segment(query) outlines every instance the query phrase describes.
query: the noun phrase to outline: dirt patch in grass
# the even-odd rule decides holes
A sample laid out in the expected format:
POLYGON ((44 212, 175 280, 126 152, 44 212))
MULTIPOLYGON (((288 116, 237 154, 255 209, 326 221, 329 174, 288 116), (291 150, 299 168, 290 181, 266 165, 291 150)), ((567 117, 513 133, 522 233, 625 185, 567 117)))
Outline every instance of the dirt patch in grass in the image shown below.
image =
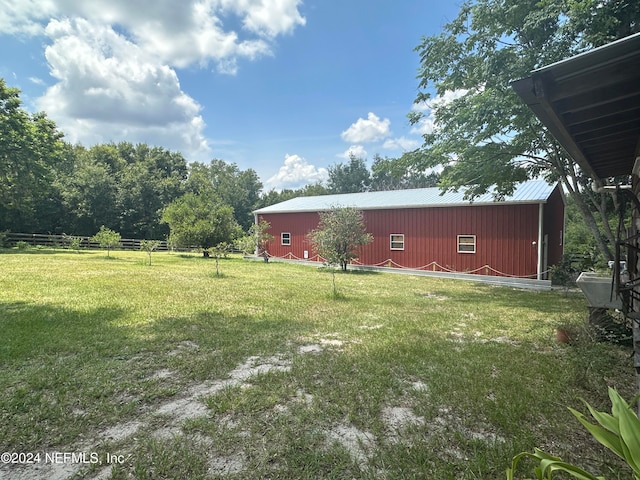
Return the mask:
MULTIPOLYGON (((274 372, 289 372, 294 361, 288 356, 277 354, 268 357, 250 356, 228 373, 227 378, 211 380, 190 385, 172 399, 150 408, 142 418, 112 426, 99 432, 96 438, 82 446, 84 452, 98 451, 105 444, 127 445, 125 454, 133 452, 141 438, 149 435, 160 442, 172 442, 186 434, 184 428, 185 422, 208 416, 212 413, 205 403, 207 398, 218 394, 225 389, 236 387, 249 387, 252 378, 274 372)), ((428 437, 445 436, 455 432, 471 439, 489 442, 503 442, 505 440, 488 429, 467 428, 462 418, 458 416, 448 407, 441 407, 436 417, 429 422, 414 412, 411 401, 398 404, 388 404, 382 407, 379 414, 385 428, 382 436, 377 437, 369 431, 361 429, 347 421, 331 425, 322 431, 328 449, 341 446, 356 465, 363 470, 367 469, 377 449, 386 444, 405 443, 410 446, 416 437, 408 432, 415 427, 428 437)), ((235 451, 217 452, 212 437, 198 433, 197 444, 207 446, 208 455, 207 464, 208 474, 216 476, 239 475, 248 468, 248 459, 252 452, 243 448, 243 443, 238 444, 235 451)), ((59 465, 51 464, 38 468, 14 468, 0 467, 0 476, 7 474, 13 479, 47 479, 62 480, 87 471, 87 465, 65 463, 59 465)), ((289 398, 274 405, 273 410, 279 415, 288 415, 296 408, 313 408, 314 396, 299 388, 289 398)), ((330 335, 314 338, 315 343, 302 344, 296 349, 299 355, 319 354, 328 349, 337 353, 345 342, 330 335)), ((244 419, 222 413, 215 423, 225 431, 242 430, 232 434, 252 443, 251 431, 242 429, 244 419)), ((177 375, 174 371, 162 368, 149 376, 145 380, 161 380, 171 378, 177 375)), ((428 385, 421 381, 408 381, 406 388, 417 392, 428 391, 428 385)), ((111 467, 103 467, 92 478, 96 479, 107 478, 111 473, 111 467)), ((463 453, 452 446, 447 454, 456 458, 462 458, 463 453)), ((194 345, 185 343, 185 347, 176 349, 177 354, 198 348, 194 345)), ((79 450, 69 447, 67 451, 79 450)))
POLYGON ((376 444, 374 436, 369 432, 360 430, 354 426, 349 424, 340 424, 325 432, 329 442, 336 442, 346 449, 353 461, 358 464, 360 468, 364 469, 372 454, 376 444))
POLYGON ((382 418, 387 428, 393 432, 397 432, 410 426, 415 425, 422 425, 426 422, 423 417, 415 415, 412 409, 408 407, 385 407, 382 412, 382 418))
POLYGON ((117 442, 123 440, 132 435, 136 433, 141 426, 143 426, 143 423, 138 421, 134 421, 113 426, 101 432, 100 436, 106 440, 117 442))
POLYGON ((184 353, 187 353, 194 350, 196 350, 200 347, 196 343, 186 340, 188 341, 183 341, 179 343, 175 349, 169 352, 169 355, 172 356, 180 355, 184 353))
MULTIPOLYGON (((112 426, 98 433, 98 438, 81 448, 68 447, 60 449, 61 452, 83 452, 88 458, 92 452, 97 452, 101 443, 105 441, 112 443, 122 442, 132 437, 147 426, 153 423, 153 417, 165 417, 162 426, 151 433, 155 439, 166 440, 181 434, 181 427, 184 421, 207 415, 209 411, 203 401, 205 397, 213 395, 228 387, 241 386, 254 376, 271 372, 279 372, 290 371, 292 361, 277 355, 264 358, 257 356, 252 356, 232 370, 226 379, 218 380, 192 385, 178 398, 162 404, 139 421, 127 422, 112 426)), ((80 473, 87 464, 81 461, 75 462, 67 460, 62 463, 43 463, 43 465, 0 465, 0 478, 9 478, 19 480, 64 480, 80 473)), ((209 465, 211 474, 233 474, 243 469, 244 461, 240 455, 235 456, 211 457, 209 465)), ((174 374, 170 370, 163 369, 153 374, 150 378, 166 378, 174 374)), ((92 478, 103 478, 109 474, 111 468, 105 468, 92 478)))
POLYGON ((301 354, 308 354, 319 353, 323 351, 323 347, 321 345, 317 344, 309 344, 307 345, 301 345, 298 349, 298 353, 301 354))
POLYGON ((245 468, 245 464, 246 462, 244 456, 240 454, 235 455, 215 457, 213 457, 208 461, 209 473, 215 475, 228 475, 242 472, 245 468))

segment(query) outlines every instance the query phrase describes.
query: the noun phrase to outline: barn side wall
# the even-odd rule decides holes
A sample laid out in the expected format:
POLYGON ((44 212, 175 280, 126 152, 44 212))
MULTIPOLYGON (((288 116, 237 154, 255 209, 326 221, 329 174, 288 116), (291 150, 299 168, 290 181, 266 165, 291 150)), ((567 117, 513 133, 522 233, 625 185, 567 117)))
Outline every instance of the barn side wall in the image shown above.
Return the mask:
MULTIPOLYGON (((503 204, 486 206, 442 207, 377 210, 363 211, 368 232, 373 233, 374 241, 362 249, 359 262, 366 265, 392 265, 413 268, 426 267, 433 270, 451 270, 461 272, 474 272, 491 275, 500 274, 535 278, 537 271, 537 249, 539 204, 503 204), (475 236, 475 253, 458 253, 458 235, 475 236), (391 248, 390 235, 404 235, 404 250, 396 250, 391 248)), ((315 256, 307 237, 308 232, 317 227, 319 214, 313 213, 294 213, 260 214, 262 218, 271 224, 270 233, 275 237, 268 247, 269 254, 277 257, 304 258, 304 252, 308 251, 308 258, 315 256), (282 245, 282 233, 289 233, 290 245, 282 245)))

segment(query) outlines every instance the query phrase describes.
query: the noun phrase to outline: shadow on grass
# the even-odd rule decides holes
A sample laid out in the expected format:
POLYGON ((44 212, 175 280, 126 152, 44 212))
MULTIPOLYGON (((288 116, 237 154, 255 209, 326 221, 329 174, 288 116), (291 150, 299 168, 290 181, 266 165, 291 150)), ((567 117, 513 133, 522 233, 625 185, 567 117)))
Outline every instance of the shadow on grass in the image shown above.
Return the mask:
POLYGON ((342 269, 324 266, 318 267, 318 271, 323 272, 330 273, 334 270, 336 275, 344 275, 365 276, 374 276, 379 275, 383 272, 381 272, 370 270, 351 269, 343 270, 342 269))
POLYGON ((572 305, 577 309, 583 310, 587 315, 587 307, 586 300, 581 293, 559 296, 557 292, 551 291, 533 291, 521 289, 481 284, 477 284, 470 288, 466 288, 459 292, 452 283, 453 288, 446 288, 432 289, 423 296, 437 296, 450 299, 460 304, 478 305, 487 304, 522 309, 532 309, 549 313, 557 313, 566 312, 568 306, 572 305))
POLYGON ((102 346, 108 350, 116 344, 119 328, 113 324, 124 315, 125 310, 121 308, 97 308, 84 311, 48 305, 42 305, 23 302, 12 302, 8 303, 0 303, 0 328, 3 340, 0 346, 0 361, 27 359, 36 355, 49 354, 63 355, 74 354, 90 349, 99 354, 102 346))
POLYGON ((66 253, 70 254, 87 253, 89 250, 82 250, 79 252, 75 250, 65 249, 61 248, 59 249, 51 248, 47 248, 29 247, 24 249, 10 248, 4 248, 0 249, 0 254, 21 254, 32 255, 36 254, 41 255, 46 255, 66 253))

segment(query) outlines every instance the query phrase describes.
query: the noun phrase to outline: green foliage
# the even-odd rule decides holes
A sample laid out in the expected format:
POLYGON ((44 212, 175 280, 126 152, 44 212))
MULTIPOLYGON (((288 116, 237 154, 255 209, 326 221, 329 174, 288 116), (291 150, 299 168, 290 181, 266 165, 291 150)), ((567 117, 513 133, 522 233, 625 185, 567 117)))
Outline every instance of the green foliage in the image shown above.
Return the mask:
MULTIPOLYGON (((570 197, 566 200, 565 215, 565 245, 564 249, 566 253, 582 260, 579 267, 582 271, 602 268, 606 268, 607 264, 599 247, 593 232, 585 222, 574 199, 570 197)), ((606 215, 606 220, 610 229, 615 229, 618 221, 615 207, 612 203, 611 198, 607 198, 606 215)), ((604 220, 597 217, 596 222, 599 229, 604 230, 604 220)))
POLYGON ((0 248, 6 248, 8 245, 8 236, 10 232, 10 231, 6 230, 8 231, 0 231, 0 248))
POLYGON ((65 231, 71 231, 75 234, 82 235, 90 235, 102 225, 106 224, 114 226, 118 223, 118 216, 116 212, 117 190, 117 175, 105 158, 109 158, 112 162, 116 163, 117 152, 114 146, 97 146, 90 150, 79 147, 74 148, 75 164, 71 173, 60 178, 58 182, 63 206, 69 217, 63 227, 65 231))
POLYGON ((110 225, 127 238, 162 238, 168 235, 168 226, 160 221, 164 208, 186 192, 217 194, 225 204, 232 206, 238 222, 248 229, 253 219, 251 212, 257 206, 262 185, 255 171, 251 170, 242 171, 234 164, 215 159, 208 165, 196 163, 189 166, 182 154, 159 147, 125 142, 97 145, 87 148, 62 142, 63 135, 43 113, 31 114, 22 109, 18 89, 6 87, 4 80, 0 79, 0 225, 15 232, 72 232, 77 235, 91 236, 102 225, 110 225))
POLYGON ((580 273, 580 269, 576 268, 572 260, 572 255, 564 254, 559 262, 550 268, 552 282, 556 285, 560 285, 566 287, 571 287, 576 285, 577 278, 580 273))
POLYGON ((368 191, 371 183, 371 179, 370 174, 363 159, 356 157, 350 153, 350 159, 348 164, 338 164, 334 165, 329 168, 328 188, 330 192, 335 194, 350 193, 368 191))
MULTIPOLYGON (((640 479, 640 420, 629 404, 619 394, 615 389, 609 387, 608 391, 611 404, 611 414, 599 411, 583 400, 595 424, 582 413, 570 408, 571 412, 596 440, 624 461, 631 471, 635 480, 640 479)), ((511 468, 507 469, 507 480, 513 480, 516 468, 520 460, 524 458, 534 459, 538 464, 534 470, 537 480, 551 479, 554 472, 564 472, 575 478, 583 480, 602 480, 604 477, 594 475, 574 465, 563 461, 559 458, 548 454, 536 448, 533 453, 524 452, 514 457, 511 468)))
POLYGON ((275 239, 272 234, 267 233, 271 226, 269 222, 265 221, 263 218, 257 223, 252 224, 249 230, 249 234, 254 251, 258 250, 256 254, 264 256, 265 260, 268 260, 267 244, 275 239))
POLYGON ((63 235, 63 241, 67 246, 69 248, 77 252, 80 250, 82 242, 82 237, 63 235))
POLYGON ((52 213, 49 209, 49 197, 53 195, 53 169, 59 163, 64 163, 62 133, 58 131, 55 124, 42 113, 31 114, 21 108, 18 88, 8 88, 4 80, 0 78, 0 224, 13 231, 32 229, 40 223, 50 226, 52 213))
POLYGON ((168 224, 170 228, 170 237, 172 244, 181 247, 198 247, 202 249, 206 257, 208 254, 208 249, 222 242, 231 242, 239 236, 240 228, 234 219, 232 207, 222 203, 216 198, 210 195, 202 194, 187 193, 167 206, 162 216, 162 221, 168 224))
POLYGON ((584 402, 596 424, 590 423, 583 413, 570 409, 573 414, 595 439, 610 450, 624 461, 632 471, 635 479, 640 479, 640 421, 630 405, 612 387, 608 391, 612 406, 610 414, 598 411, 586 402, 584 402))
POLYGON ((242 171, 233 163, 228 163, 222 160, 214 159, 207 165, 197 162, 190 164, 190 171, 186 186, 186 191, 197 194, 214 195, 218 197, 222 203, 232 207, 236 221, 244 230, 248 229, 253 222, 253 216, 252 211, 259 202, 259 193, 262 188, 262 184, 254 170, 250 169, 242 171))
POLYGON ((149 266, 151 266, 152 258, 151 260, 151 255, 153 251, 157 249, 160 244, 160 242, 156 240, 142 240, 140 243, 140 249, 148 254, 149 262, 149 266))
POLYGON ((118 158, 123 159, 124 163, 118 173, 119 180, 116 189, 116 197, 115 210, 118 214, 122 230, 128 237, 141 238, 164 238, 168 233, 168 228, 160 222, 162 209, 172 201, 184 193, 184 183, 187 177, 187 170, 186 161, 180 153, 168 151, 162 148, 139 144, 134 147, 128 143, 117 144, 118 158))
POLYGON ((30 246, 27 242, 23 241, 17 241, 15 247, 19 250, 25 250, 29 248, 30 246))
POLYGON ((121 236, 119 233, 112 230, 102 225, 99 230, 91 239, 93 241, 99 243, 101 247, 107 249, 107 256, 110 256, 110 250, 119 246, 120 244, 121 236))
POLYGON ((256 207, 260 208, 268 206, 301 196, 310 196, 325 195, 331 193, 321 182, 317 182, 317 183, 305 185, 304 187, 297 189, 284 189, 280 191, 271 190, 261 195, 260 199, 256 207))
POLYGON ((514 457, 511 469, 507 469, 507 480, 513 480, 515 470, 519 461, 525 458, 529 458, 540 463, 534 469, 535 480, 551 480, 554 472, 563 472, 568 474, 572 477, 582 480, 604 480, 604 477, 598 477, 593 475, 585 470, 566 462, 562 462, 561 458, 550 455, 536 448, 533 453, 524 452, 514 457))
POLYGON ((441 34, 423 38, 416 49, 420 57, 419 84, 420 91, 415 102, 420 109, 410 114, 410 121, 425 130, 422 152, 413 163, 419 170, 438 167, 442 169, 440 185, 446 189, 457 189, 465 185, 469 198, 482 194, 495 185, 497 197, 511 194, 516 184, 529 178, 543 177, 552 182, 561 181, 565 190, 580 204, 579 211, 606 260, 612 259, 613 236, 609 230, 599 229, 595 218, 606 215, 602 194, 590 192, 589 181, 575 163, 509 86, 511 81, 529 76, 532 70, 566 58, 637 29, 638 7, 636 2, 599 2, 566 2, 562 0, 550 0, 545 2, 512 0, 469 0, 462 5, 457 17, 445 26, 441 34))
POLYGON ((373 236, 367 232, 362 212, 354 208, 333 206, 330 211, 319 212, 320 219, 318 228, 309 233, 308 237, 316 253, 322 257, 328 265, 338 265, 345 271, 349 262, 353 259, 358 257, 360 247, 368 244, 373 240, 373 236))
POLYGON ((214 257, 215 261, 216 277, 220 277, 221 275, 219 268, 219 262, 220 258, 227 258, 229 251, 230 253, 231 245, 226 242, 221 242, 216 245, 212 247, 211 252, 214 257))
POLYGON ((375 154, 371 170, 372 170, 371 181, 371 190, 378 191, 436 187, 439 181, 440 175, 435 172, 427 173, 427 170, 420 170, 414 166, 418 163, 416 159, 421 155, 419 151, 404 153, 399 159, 391 158, 383 158, 375 154))
POLYGON ((256 247, 255 241, 253 236, 249 235, 243 235, 235 241, 234 245, 236 249, 240 251, 245 255, 251 255, 255 253, 256 247))

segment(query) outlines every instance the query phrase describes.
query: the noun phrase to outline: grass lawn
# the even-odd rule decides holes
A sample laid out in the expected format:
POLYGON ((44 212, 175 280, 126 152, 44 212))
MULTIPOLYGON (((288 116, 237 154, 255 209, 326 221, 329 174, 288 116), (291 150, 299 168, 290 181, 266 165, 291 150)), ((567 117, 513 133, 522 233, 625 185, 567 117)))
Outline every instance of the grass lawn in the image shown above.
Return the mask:
POLYGON ((460 281, 378 273, 353 272, 336 274, 339 297, 332 297, 331 274, 322 269, 291 264, 251 262, 235 257, 220 261, 221 276, 215 276, 215 262, 192 255, 154 253, 152 266, 143 252, 82 252, 37 250, 0 252, 0 452, 15 452, 13 459, 31 464, 0 464, 0 478, 201 479, 279 478, 394 479, 501 479, 514 454, 539 447, 609 478, 629 477, 612 455, 598 446, 566 408, 570 406, 585 412, 580 396, 601 409, 608 410, 607 386, 614 386, 628 400, 636 386, 629 348, 593 342, 582 328, 588 312, 581 293, 523 291, 460 281), (559 323, 570 324, 582 333, 572 345, 557 344, 554 329, 559 323))

